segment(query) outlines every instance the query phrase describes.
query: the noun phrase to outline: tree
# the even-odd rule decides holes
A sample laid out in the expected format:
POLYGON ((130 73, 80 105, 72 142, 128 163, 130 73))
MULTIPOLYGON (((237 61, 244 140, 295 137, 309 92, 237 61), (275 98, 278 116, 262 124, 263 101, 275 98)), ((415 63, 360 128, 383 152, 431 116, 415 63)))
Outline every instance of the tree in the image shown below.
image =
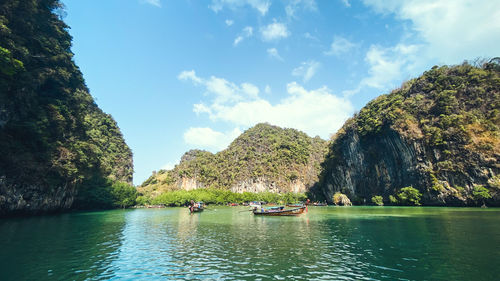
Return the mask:
POLYGON ((475 185, 472 192, 473 196, 473 197, 476 202, 481 201, 483 206, 485 205, 485 199, 487 199, 491 198, 491 196, 488 190, 489 189, 487 189, 481 185, 475 185))
POLYGON ((379 195, 375 195, 377 196, 373 196, 371 200, 375 205, 382 206, 384 205, 383 201, 383 197, 379 195))
POLYGON ((399 192, 397 196, 399 199, 399 203, 403 205, 413 205, 417 206, 421 205, 420 202, 422 195, 419 191, 411 186, 407 187, 405 187, 401 189, 400 194, 399 192))
POLYGON ((113 200, 113 206, 116 207, 124 208, 132 206, 136 204, 137 195, 138 195, 136 190, 135 187, 123 182, 116 182, 111 185, 112 190, 111 192, 113 200))

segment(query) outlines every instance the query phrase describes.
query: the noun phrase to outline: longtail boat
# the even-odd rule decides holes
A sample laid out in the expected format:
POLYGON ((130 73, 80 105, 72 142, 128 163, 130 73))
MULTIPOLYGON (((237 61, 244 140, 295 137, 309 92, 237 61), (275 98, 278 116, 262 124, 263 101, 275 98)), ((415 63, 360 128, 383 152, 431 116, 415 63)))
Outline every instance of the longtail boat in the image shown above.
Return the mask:
POLYGON ((328 204, 326 203, 322 203, 316 202, 318 203, 313 203, 314 206, 328 206, 328 204))
POLYGON ((264 209, 265 208, 258 209, 254 209, 253 212, 254 215, 273 216, 296 216, 301 214, 305 211, 306 207, 304 206, 298 208, 290 209, 286 209, 285 210, 283 206, 279 207, 276 207, 264 209))
POLYGON ((191 213, 198 212, 202 212, 205 208, 205 204, 202 202, 198 202, 193 205, 194 206, 189 206, 189 207, 191 213))

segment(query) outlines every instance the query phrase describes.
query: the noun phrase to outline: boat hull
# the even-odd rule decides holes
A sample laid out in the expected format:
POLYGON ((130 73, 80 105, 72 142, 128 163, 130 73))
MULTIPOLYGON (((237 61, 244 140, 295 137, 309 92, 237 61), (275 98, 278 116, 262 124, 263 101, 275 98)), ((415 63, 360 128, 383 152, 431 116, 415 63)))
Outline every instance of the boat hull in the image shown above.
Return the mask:
POLYGON ((265 216, 296 216, 301 214, 305 211, 305 207, 298 207, 300 208, 296 208, 287 210, 277 210, 265 211, 263 212, 254 210, 253 213, 254 215, 265 216))

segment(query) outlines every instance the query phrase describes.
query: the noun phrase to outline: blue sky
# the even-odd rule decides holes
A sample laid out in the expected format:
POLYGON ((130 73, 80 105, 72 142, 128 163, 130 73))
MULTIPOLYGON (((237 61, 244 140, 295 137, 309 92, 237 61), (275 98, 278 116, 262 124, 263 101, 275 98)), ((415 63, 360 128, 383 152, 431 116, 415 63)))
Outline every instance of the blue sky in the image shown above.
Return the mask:
POLYGON ((197 148, 216 152, 222 150, 243 131, 260 122, 302 130, 308 134, 328 139, 351 116, 373 98, 400 86, 402 82, 417 76, 434 65, 455 64, 481 57, 499 57, 500 35, 500 0, 450 0, 442 1, 420 0, 291 0, 287 1, 247 0, 63 0, 68 15, 63 19, 70 27, 76 61, 97 104, 116 119, 127 143, 133 149, 135 170, 134 183, 139 185, 155 170, 173 167, 187 150, 197 148))

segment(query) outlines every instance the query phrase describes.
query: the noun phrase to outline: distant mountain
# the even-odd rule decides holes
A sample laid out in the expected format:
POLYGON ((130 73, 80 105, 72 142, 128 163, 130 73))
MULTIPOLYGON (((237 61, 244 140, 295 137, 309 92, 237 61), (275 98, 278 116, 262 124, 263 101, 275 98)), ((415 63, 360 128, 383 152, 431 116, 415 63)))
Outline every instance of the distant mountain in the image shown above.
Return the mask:
POLYGON ((22 0, 0 1, 0 216, 15 213, 34 213, 73 208, 111 207, 112 203, 111 185, 118 181, 131 183, 133 170, 132 153, 113 118, 97 107, 84 82, 82 74, 74 62, 70 48, 72 39, 60 17, 62 6, 58 0, 23 1, 22 0))
POLYGON ((320 185, 323 196, 331 202, 334 192, 346 193, 356 203, 369 203, 372 196, 381 195, 386 202, 404 187, 411 186, 423 194, 422 205, 453 205, 460 206, 481 204, 481 200, 477 200, 478 191, 486 189, 492 198, 486 199, 487 204, 500 206, 500 70, 499 59, 494 59, 480 67, 475 67, 468 64, 450 67, 434 67, 418 78, 406 82, 401 88, 379 97, 369 103, 340 129, 332 140, 326 160, 323 164, 323 171, 320 185))
POLYGON ((154 174, 139 187, 139 191, 149 196, 155 197, 165 191, 181 189, 189 190, 197 188, 213 188, 226 189, 235 192, 260 192, 264 191, 279 192, 306 192, 317 182, 321 163, 326 152, 327 142, 318 137, 312 138, 304 133, 294 129, 285 129, 267 124, 259 124, 246 131, 232 142, 227 149, 215 154, 206 151, 192 150, 185 154, 178 165, 172 170, 161 170, 154 174))

